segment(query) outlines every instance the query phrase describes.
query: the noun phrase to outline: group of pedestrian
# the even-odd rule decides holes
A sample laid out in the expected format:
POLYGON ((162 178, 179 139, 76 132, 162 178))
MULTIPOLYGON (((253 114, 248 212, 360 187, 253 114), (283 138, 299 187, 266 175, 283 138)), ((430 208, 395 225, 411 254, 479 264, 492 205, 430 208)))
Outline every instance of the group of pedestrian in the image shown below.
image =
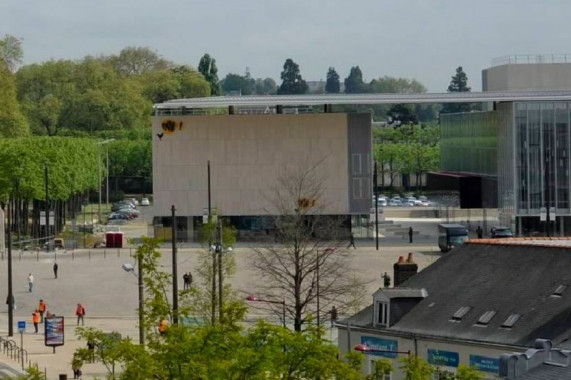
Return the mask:
MULTIPOLYGON (((31 294, 33 292, 34 282, 34 277, 32 273, 29 273, 28 278, 28 289, 31 294)), ((53 267, 52 267, 55 279, 59 278, 58 277, 58 271, 59 267, 57 263, 58 262, 54 262, 53 267)))
POLYGON ((191 285, 192 285, 193 279, 191 272, 188 272, 183 275, 184 290, 190 289, 191 285))
MULTIPOLYGON (((44 322, 44 314, 46 315, 45 318, 48 319, 54 317, 54 314, 47 310, 47 303, 42 299, 39 300, 38 306, 32 314, 32 320, 34 327, 36 333, 38 333, 39 324, 44 322)), ((85 308, 81 303, 78 303, 76 309, 75 313, 77 317, 77 326, 79 326, 80 321, 83 327, 84 324, 85 308)))

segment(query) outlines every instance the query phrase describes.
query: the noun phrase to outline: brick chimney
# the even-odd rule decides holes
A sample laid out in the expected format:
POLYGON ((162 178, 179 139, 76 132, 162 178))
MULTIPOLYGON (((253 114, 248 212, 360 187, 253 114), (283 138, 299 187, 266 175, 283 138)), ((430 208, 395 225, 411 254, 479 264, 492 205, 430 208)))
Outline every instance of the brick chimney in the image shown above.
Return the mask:
POLYGON ((404 282, 413 276, 418 272, 418 266, 413 260, 413 254, 409 253, 407 257, 406 262, 403 256, 399 256, 398 262, 393 265, 394 271, 394 286, 397 287, 404 282))

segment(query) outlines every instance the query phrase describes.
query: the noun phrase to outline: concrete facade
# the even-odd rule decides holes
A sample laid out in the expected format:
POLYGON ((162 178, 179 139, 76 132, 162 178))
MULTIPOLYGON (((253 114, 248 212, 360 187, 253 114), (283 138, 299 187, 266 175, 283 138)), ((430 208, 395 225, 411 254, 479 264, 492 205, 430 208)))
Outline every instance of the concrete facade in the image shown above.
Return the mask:
POLYGON ((176 206, 178 216, 203 216, 207 209, 208 197, 207 162, 211 163, 211 193, 212 207, 225 216, 242 216, 271 215, 271 203, 268 199, 281 173, 287 169, 316 167, 323 187, 323 213, 333 215, 368 214, 371 201, 371 128, 369 115, 330 113, 326 114, 209 115, 155 116, 153 122, 153 179, 155 216, 169 216, 171 204, 176 206), (165 125, 170 121, 170 127, 165 125))
POLYGON ((571 89, 571 63, 533 63, 531 64, 509 64, 492 67, 482 70, 482 91, 513 91, 536 90, 560 90, 571 89))

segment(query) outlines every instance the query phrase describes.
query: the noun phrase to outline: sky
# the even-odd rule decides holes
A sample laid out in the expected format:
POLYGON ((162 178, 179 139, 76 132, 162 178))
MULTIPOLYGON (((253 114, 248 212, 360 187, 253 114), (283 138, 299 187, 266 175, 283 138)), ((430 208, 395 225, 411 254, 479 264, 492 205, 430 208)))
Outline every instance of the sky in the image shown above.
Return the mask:
POLYGON ((365 82, 385 75, 419 80, 431 92, 445 92, 452 76, 459 65, 463 67, 473 91, 481 91, 481 70, 490 66, 493 58, 512 55, 571 53, 571 0, 265 0, 95 0, 0 0, 0 36, 10 34, 23 40, 24 65, 54 59, 80 59, 87 55, 117 54, 127 46, 149 47, 168 60, 196 67, 202 55, 207 52, 216 59, 220 80, 228 73, 244 74, 247 67, 254 78, 271 77, 278 82, 284 61, 290 57, 298 64, 304 80, 325 80, 328 67, 334 67, 342 79, 347 77, 352 66, 360 66, 365 82))

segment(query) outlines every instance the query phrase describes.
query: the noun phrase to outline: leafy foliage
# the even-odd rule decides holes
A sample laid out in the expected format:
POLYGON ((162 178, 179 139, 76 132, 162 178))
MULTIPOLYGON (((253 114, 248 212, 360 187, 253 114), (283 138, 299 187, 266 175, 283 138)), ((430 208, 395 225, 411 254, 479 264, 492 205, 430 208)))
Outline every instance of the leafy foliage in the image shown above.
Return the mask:
POLYGON ((362 74, 361 70, 358 65, 354 67, 351 67, 350 73, 348 77, 344 80, 345 86, 345 93, 364 93, 368 92, 368 86, 364 83, 362 74))
POLYGON ((0 64, 0 137, 19 137, 29 135, 28 123, 20 111, 20 108, 16 96, 16 88, 14 75, 7 68, 0 64))
POLYGON ((283 70, 280 76, 282 80, 282 83, 277 91, 279 95, 298 94, 305 94, 308 90, 308 86, 306 82, 302 77, 300 73, 299 65, 290 58, 287 58, 283 66, 283 70))
POLYGON ((4 38, 0 40, 0 68, 4 68, 8 70, 13 73, 17 66, 22 63, 23 53, 21 40, 11 35, 6 34, 4 38))
POLYGON ((327 93, 339 93, 340 91, 340 85, 339 76, 338 74, 333 67, 330 67, 327 72, 325 89, 327 93))
POLYGON ((212 96, 220 95, 220 89, 218 75, 217 76, 218 70, 216 64, 216 60, 208 55, 210 54, 205 54, 200 60, 198 67, 198 71, 203 75, 206 80, 210 85, 211 93, 212 96))
POLYGON ((405 375, 406 380, 428 380, 431 378, 431 374, 434 372, 434 368, 421 358, 413 355, 408 356, 399 358, 400 368, 405 375))
MULTIPOLYGON (((456 70, 455 74, 452 78, 447 90, 449 92, 470 92, 471 88, 467 86, 468 79, 466 74, 460 65, 456 70)), ((472 108, 471 103, 444 103, 441 113, 450 113, 469 112, 472 108)))

